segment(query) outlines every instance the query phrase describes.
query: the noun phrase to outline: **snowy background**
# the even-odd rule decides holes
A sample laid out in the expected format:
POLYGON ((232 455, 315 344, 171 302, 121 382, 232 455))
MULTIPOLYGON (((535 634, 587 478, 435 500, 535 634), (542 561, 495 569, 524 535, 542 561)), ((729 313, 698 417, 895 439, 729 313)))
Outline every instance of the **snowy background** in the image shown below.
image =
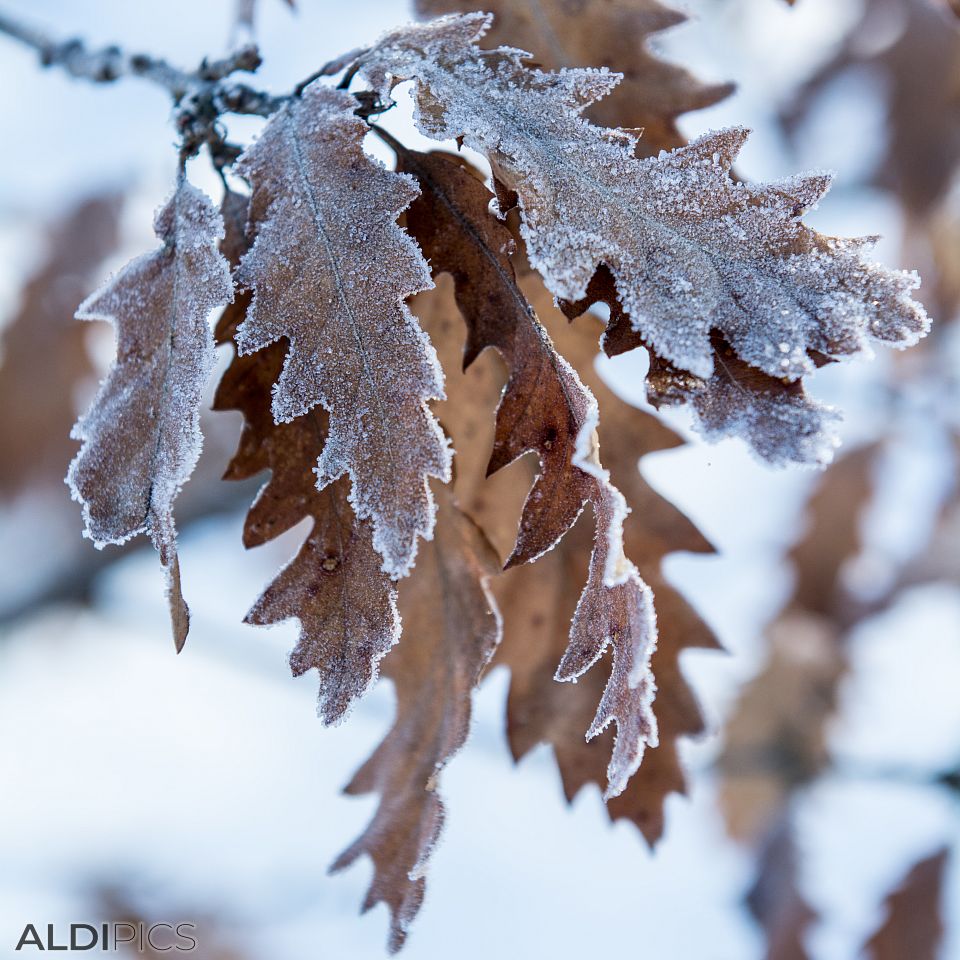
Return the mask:
MULTIPOLYGON (((386 937, 387 910, 356 916, 372 871, 366 860, 333 878, 326 866, 367 823, 376 798, 343 798, 338 790, 387 729, 393 705, 389 685, 380 685, 339 729, 325 730, 314 717, 315 677, 291 680, 285 659, 296 634, 292 624, 266 631, 241 625, 242 615, 303 536, 303 526, 251 554, 240 549, 241 509, 188 526, 181 535, 181 560, 194 620, 185 654, 173 656, 156 555, 143 545, 98 578, 93 605, 49 604, 0 628, 0 951, 5 957, 25 923, 93 921, 98 887, 120 883, 166 920, 211 916, 249 959, 381 958, 386 937)), ((448 823, 430 868, 427 899, 404 954, 405 958, 592 957, 614 951, 653 959, 750 960, 763 954, 762 937, 740 902, 752 876, 752 858, 725 837, 710 769, 724 715, 763 657, 761 630, 790 590, 783 553, 802 527, 801 508, 815 474, 767 469, 734 440, 712 447, 694 443, 644 460, 644 474, 719 546, 717 558, 669 557, 667 574, 712 624, 730 654, 689 652, 683 666, 701 698, 711 733, 684 748, 692 778, 690 797, 668 800, 666 837, 652 854, 632 825, 610 826, 594 788, 566 807, 552 758, 543 747, 514 768, 501 730, 507 676, 493 671, 478 695, 473 737, 442 777, 448 823)), ((810 937, 811 951, 822 960, 850 959, 880 920, 879 902, 913 862, 960 835, 958 795, 919 784, 923 774, 955 767, 960 757, 960 594, 946 587, 925 587, 858 632, 830 747, 854 763, 918 771, 917 782, 828 776, 804 801, 801 881, 805 895, 823 915, 810 937)), ((687 136, 734 122, 755 129, 737 167, 745 177, 769 179, 814 166, 837 170, 836 188, 809 222, 841 236, 883 233, 878 258, 898 266, 901 226, 895 201, 859 184, 884 135, 884 115, 868 84, 840 84, 817 110, 799 147, 788 146, 775 119, 778 101, 830 54, 859 9, 858 0, 804 0, 791 12, 781 0, 697 0, 694 20, 658 40, 658 49, 707 80, 735 80, 739 91, 727 101, 680 121, 687 136)), ((149 215, 170 190, 175 162, 166 93, 133 78, 101 89, 37 69, 34 56, 0 36, 0 323, 14 311, 20 283, 42 256, 45 224, 70 201, 117 184, 129 192, 120 261, 152 246, 149 215)), ((69 35, 151 51, 187 67, 228 47, 232 0, 1 0, 0 9, 69 35)), ((285 91, 328 59, 411 17, 400 0, 299 0, 295 16, 278 0, 260 0, 261 83, 285 91)), ((0 507, 0 593, 12 604, 61 562, 56 546, 30 550, 31 531, 62 520, 79 541, 81 520, 64 490, 55 506, 29 500, 0 507)), ((885 478, 872 536, 893 555, 920 541, 934 514, 919 507, 942 487, 946 460, 935 449, 885 478)), ((876 430, 875 392, 889 356, 820 372, 812 393, 845 409, 848 442, 876 430)), ((946 891, 944 958, 960 956, 960 858, 954 857, 946 891)), ((603 364, 617 390, 636 396, 636 360, 623 358, 603 364)), ((415 146, 409 114, 401 107, 383 122, 415 146)), ((195 161, 193 181, 216 195, 216 179, 195 161)), ((902 441, 926 449, 922 424, 902 441)), ((253 134, 256 120, 233 124, 235 136, 253 134)), ((239 415, 221 414, 236 432, 239 415)), ((670 421, 686 433, 683 414, 670 421)))

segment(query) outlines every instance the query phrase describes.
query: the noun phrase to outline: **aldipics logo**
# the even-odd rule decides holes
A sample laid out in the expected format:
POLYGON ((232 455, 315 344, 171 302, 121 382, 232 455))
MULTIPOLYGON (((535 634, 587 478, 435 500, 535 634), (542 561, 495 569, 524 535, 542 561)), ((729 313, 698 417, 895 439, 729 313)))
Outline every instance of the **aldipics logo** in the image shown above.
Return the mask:
POLYGON ((109 922, 96 925, 81 923, 73 923, 59 931, 54 924, 47 924, 43 934, 37 925, 27 923, 15 948, 16 951, 58 951, 82 952, 94 950, 113 951, 124 948, 128 951, 166 953, 189 952, 196 949, 197 941, 193 934, 196 928, 194 923, 182 922, 176 924, 163 922, 151 923, 109 922))

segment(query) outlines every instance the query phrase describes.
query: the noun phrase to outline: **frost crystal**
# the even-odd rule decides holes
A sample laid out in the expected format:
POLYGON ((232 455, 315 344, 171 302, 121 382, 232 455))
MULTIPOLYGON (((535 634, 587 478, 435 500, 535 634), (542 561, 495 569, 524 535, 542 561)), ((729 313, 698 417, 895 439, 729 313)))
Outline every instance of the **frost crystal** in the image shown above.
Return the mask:
POLYGON ((78 308, 77 319, 110 321, 117 330, 117 357, 88 412, 76 424, 72 436, 84 442, 67 475, 74 499, 82 503, 86 532, 98 546, 125 541, 142 532, 150 533, 167 573, 169 599, 176 643, 182 648, 190 619, 181 594, 172 503, 192 472, 200 452, 199 408, 205 383, 214 365, 214 342, 206 320, 210 312, 232 300, 233 290, 228 264, 216 249, 223 232, 223 220, 205 195, 181 178, 174 194, 156 215, 155 229, 164 246, 134 260, 78 308))
POLYGON ((391 577, 407 575, 414 561, 418 536, 430 537, 435 517, 428 477, 449 478, 450 458, 442 432, 425 402, 443 396, 443 379, 434 350, 403 302, 407 296, 431 286, 428 269, 414 242, 396 225, 396 218, 418 193, 413 179, 387 171, 361 149, 367 126, 353 114, 357 104, 351 95, 315 84, 272 117, 258 142, 242 156, 237 170, 252 183, 251 223, 257 238, 238 268, 238 282, 254 291, 252 305, 236 336, 240 353, 249 353, 285 337, 290 343, 289 355, 274 391, 273 412, 278 423, 293 420, 319 403, 329 412, 329 434, 316 471, 321 489, 348 473, 352 481, 351 501, 359 518, 374 521, 374 545, 391 577))
POLYGON ((741 128, 715 132, 671 153, 644 160, 635 158, 636 137, 624 131, 598 128, 581 117, 581 110, 610 91, 619 77, 604 70, 570 69, 550 73, 525 66, 523 52, 507 48, 483 52, 474 44, 489 26, 489 16, 473 14, 400 29, 387 35, 363 58, 362 72, 384 98, 400 80, 416 80, 417 125, 425 135, 439 139, 459 138, 489 158, 498 181, 517 193, 530 260, 556 297, 578 301, 601 263, 610 267, 621 302, 633 325, 659 356, 704 379, 714 371, 710 332, 717 329, 744 360, 771 376, 794 382, 814 368, 808 350, 833 358, 858 353, 870 338, 902 347, 913 343, 928 330, 926 314, 910 295, 920 282, 914 274, 886 270, 861 258, 863 242, 828 239, 805 227, 798 218, 828 190, 830 177, 820 174, 754 187, 733 181, 728 172, 747 135, 741 128))

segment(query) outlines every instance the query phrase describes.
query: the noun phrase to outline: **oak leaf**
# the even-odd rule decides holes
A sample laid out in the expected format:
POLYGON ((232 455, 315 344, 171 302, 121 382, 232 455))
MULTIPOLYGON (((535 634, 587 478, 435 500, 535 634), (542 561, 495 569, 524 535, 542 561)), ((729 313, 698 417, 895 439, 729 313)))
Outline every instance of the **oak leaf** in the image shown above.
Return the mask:
MULTIPOLYGON (((276 424, 271 413, 271 391, 285 361, 286 347, 281 341, 248 355, 236 354, 218 386, 214 409, 242 411, 245 421, 238 448, 227 469, 224 479, 243 480, 269 468, 271 475, 244 519, 243 543, 247 548, 262 545, 310 516, 314 524, 295 558, 281 571, 247 615, 246 622, 264 626, 292 618, 299 620, 301 634, 289 660, 295 677, 317 668, 320 682, 319 713, 325 723, 338 723, 376 678, 379 661, 399 638, 400 626, 393 583, 380 568, 380 559, 373 547, 371 524, 357 519, 348 501, 349 488, 345 477, 318 491, 312 467, 322 452, 327 435, 328 415, 318 406, 287 423, 276 424)), ((229 192, 223 206, 228 227, 224 253, 235 263, 247 246, 242 240, 247 204, 243 197, 229 192)), ((243 295, 223 315, 217 329, 218 342, 231 342, 250 299, 243 295)))
MULTIPOLYGON (((604 385, 591 365, 596 352, 596 331, 570 327, 559 315, 542 285, 530 275, 522 279, 540 317, 547 323, 563 354, 580 370, 601 405, 601 448, 611 473, 633 508, 624 525, 627 552, 638 559, 642 578, 654 587, 660 636, 650 664, 658 686, 656 706, 660 745, 646 749, 641 765, 621 795, 606 802, 610 816, 634 821, 652 844, 662 833, 664 797, 685 787, 677 749, 678 737, 702 732, 703 721, 696 699, 679 670, 679 654, 686 646, 717 646, 711 632, 659 572, 660 557, 674 550, 710 551, 710 546, 687 519, 642 481, 636 462, 644 453, 680 444, 679 438, 654 418, 619 401, 604 385)), ((570 627, 592 556, 595 532, 584 515, 552 550, 534 562, 509 569, 492 583, 504 620, 504 639, 495 661, 509 666, 508 737, 516 760, 543 741, 553 745, 567 798, 572 799, 587 782, 605 786, 614 737, 610 729, 589 742, 583 735, 593 721, 608 678, 598 667, 586 672, 575 685, 555 682, 556 667, 569 643, 570 627)), ((530 455, 490 476, 485 475, 495 428, 491 414, 501 393, 502 378, 492 350, 483 354, 458 376, 464 337, 448 278, 440 276, 437 291, 419 297, 414 308, 437 347, 447 374, 448 398, 437 410, 457 449, 455 489, 466 510, 479 521, 503 556, 512 548, 526 490, 537 472, 537 460, 530 455)))
POLYGON ((744 361, 773 377, 795 382, 815 368, 814 356, 836 359, 865 351, 869 339, 906 347, 925 333, 929 323, 922 308, 909 297, 920 281, 915 275, 885 270, 862 259, 863 242, 821 237, 799 220, 828 190, 830 179, 821 173, 756 187, 733 181, 728 172, 747 135, 743 129, 715 132, 661 157, 640 160, 634 156, 635 136, 595 127, 582 118, 582 110, 611 91, 618 77, 604 70, 569 69, 550 74, 524 64, 522 52, 506 48, 484 52, 475 45, 489 25, 489 17, 476 14, 395 30, 359 59, 359 69, 383 101, 397 82, 414 79, 419 130, 433 139, 457 138, 487 156, 498 183, 518 196, 522 233, 530 260, 555 296, 574 301, 585 296, 590 279, 602 263, 611 270, 620 302, 636 330, 659 356, 693 375, 707 379, 714 371, 712 332, 717 330, 744 361))
MULTIPOLYGON (((596 330, 571 327, 552 306, 550 296, 536 276, 528 273, 521 281, 539 316, 546 322, 561 354, 572 363, 596 398, 601 412, 599 434, 605 464, 632 509, 623 526, 625 550, 637 563, 641 577, 652 587, 656 602, 658 642, 650 663, 657 686, 656 710, 660 743, 648 751, 624 794, 607 803, 612 818, 626 817, 636 823, 651 844, 663 834, 663 803, 668 793, 685 791, 685 780, 678 752, 678 738, 703 732, 703 718, 696 698, 680 670, 679 657, 684 648, 718 648, 715 636, 683 597, 665 580, 660 567, 665 555, 678 551, 709 553, 713 547, 680 511, 645 483, 637 464, 645 454, 678 446, 682 440, 652 416, 618 399, 604 383, 592 365, 596 355, 596 330)), ((541 681, 515 694, 511 688, 511 741, 515 750, 535 746, 538 722, 523 730, 522 715, 537 717, 541 710, 536 701, 543 698, 547 721, 563 732, 567 713, 573 718, 581 715, 595 691, 584 676, 562 701, 544 689, 541 681)), ((537 626, 537 609, 524 610, 533 587, 517 576, 511 603, 501 602, 506 623, 512 611, 518 624, 511 650, 504 641, 504 657, 513 656, 515 682, 532 668, 538 655, 527 637, 537 626)), ((552 740, 570 798, 587 782, 598 782, 602 767, 590 744, 564 736, 542 736, 551 727, 540 725, 540 739, 552 740)), ((543 576, 551 578, 555 610, 545 622, 561 629, 573 573, 584 561, 586 543, 575 538, 576 528, 558 547, 553 571, 543 568, 543 576)), ((531 579, 536 576, 536 566, 528 568, 531 579)))
POLYGON ((457 303, 467 323, 467 340, 461 365, 468 367, 487 346, 497 349, 511 373, 496 411, 496 431, 487 471, 492 474, 528 452, 535 452, 542 468, 524 503, 516 542, 506 566, 533 560, 550 550, 577 518, 597 488, 595 479, 574 465, 578 437, 589 414, 592 399, 573 369, 556 354, 546 333, 517 284, 510 258, 514 240, 507 227, 488 212, 490 194, 477 173, 449 154, 416 152, 394 143, 399 169, 416 177, 422 192, 407 211, 406 226, 429 259, 434 275, 448 272, 454 277, 457 303))
POLYGON ((614 666, 587 734, 592 739, 615 721, 618 732, 608 772, 608 798, 620 794, 639 765, 646 745, 656 745, 656 723, 651 707, 655 689, 648 663, 657 639, 652 593, 623 551, 622 527, 629 508, 599 460, 596 433, 598 418, 597 403, 573 369, 554 349, 549 337, 517 285, 509 255, 513 245, 510 231, 489 212, 490 194, 481 181, 454 158, 440 154, 421 154, 399 149, 400 167, 417 176, 423 193, 411 206, 406 223, 429 257, 435 274, 449 271, 454 277, 457 302, 469 328, 464 363, 468 366, 486 346, 498 349, 510 373, 497 411, 495 436, 488 472, 494 472, 528 452, 536 452, 541 468, 523 506, 517 543, 506 565, 534 560, 555 545, 589 501, 595 516, 596 533, 585 585, 571 620, 569 645, 556 670, 557 680, 577 680, 612 646, 614 666))
POLYGON ((150 534, 166 572, 168 597, 176 647, 182 649, 189 626, 189 612, 182 596, 172 503, 195 466, 202 444, 198 415, 204 386, 214 364, 214 343, 207 321, 209 313, 232 299, 233 291, 228 265, 216 249, 223 232, 222 219, 207 197, 181 177, 173 194, 156 215, 155 230, 163 246, 130 262, 121 272, 79 306, 78 319, 111 321, 117 330, 117 356, 89 411, 77 421, 73 435, 83 443, 66 477, 74 497, 82 504, 86 533, 98 546, 121 543, 140 533, 150 534))
POLYGON ((449 486, 437 486, 438 515, 434 541, 425 544, 411 577, 401 582, 399 605, 405 628, 405 638, 384 662, 384 674, 392 679, 396 694, 396 717, 391 731, 346 787, 347 794, 380 793, 377 811, 363 834, 337 858, 331 869, 340 871, 366 852, 373 860, 375 872, 363 909, 385 901, 391 912, 389 947, 393 953, 403 945, 410 925, 423 902, 426 865, 442 829, 444 810, 437 790, 441 770, 465 742, 469 729, 472 692, 500 639, 500 620, 487 583, 498 570, 498 559, 479 527, 459 509, 449 486))
POLYGON ((349 94, 314 83, 272 117, 258 141, 242 155, 236 170, 252 184, 251 229, 256 239, 237 270, 239 284, 254 291, 251 306, 235 337, 241 355, 286 338, 291 346, 273 393, 272 413, 278 422, 289 422, 321 404, 329 413, 329 427, 316 472, 321 490, 346 474, 351 480, 350 502, 359 518, 373 521, 373 542, 390 576, 406 576, 414 562, 418 537, 430 537, 434 513, 428 477, 449 478, 450 453, 426 401, 443 396, 442 374, 431 346, 404 303, 406 297, 431 285, 427 268, 414 242, 395 224, 396 217, 417 194, 412 179, 389 171, 365 153, 361 144, 368 128, 354 113, 357 103, 349 94))

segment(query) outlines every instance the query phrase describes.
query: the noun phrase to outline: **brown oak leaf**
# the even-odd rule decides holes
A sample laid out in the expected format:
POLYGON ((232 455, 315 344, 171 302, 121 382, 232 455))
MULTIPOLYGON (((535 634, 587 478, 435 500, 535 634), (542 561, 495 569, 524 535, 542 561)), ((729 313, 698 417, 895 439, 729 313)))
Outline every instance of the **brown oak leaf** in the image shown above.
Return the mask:
MULTIPOLYGON (((643 481, 636 463, 646 453, 680 444, 678 437, 652 417, 620 401, 604 385, 591 365, 596 353, 597 331, 570 327, 553 307, 550 296, 533 275, 521 280, 540 318, 546 322, 562 353, 579 371, 601 404, 600 438, 606 464, 633 508, 624 525, 626 551, 637 560, 643 579, 653 586, 656 599, 659 639, 651 661, 658 688, 656 706, 660 745, 646 748, 642 763, 622 794, 606 802, 611 817, 632 819, 652 844, 663 831, 663 801, 670 792, 684 790, 684 776, 677 752, 677 738, 701 732, 703 722, 697 701, 679 669, 679 654, 685 647, 716 647, 716 640, 694 611, 660 574, 660 558, 673 550, 709 552, 711 548, 690 522, 643 481)), ((593 720, 607 680, 602 670, 590 670, 574 685, 555 682, 556 667, 569 644, 570 627, 593 552, 594 529, 583 516, 553 549, 533 563, 511 568, 493 582, 504 620, 504 640, 497 659, 512 671, 507 721, 510 746, 517 760, 543 741, 553 745, 567 798, 572 799, 587 782, 604 786, 614 738, 610 729, 589 742, 584 735, 593 720)), ((537 461, 530 455, 488 477, 485 473, 495 429, 492 415, 503 381, 492 350, 480 356, 463 374, 458 375, 464 332, 448 278, 438 276, 438 290, 419 298, 414 308, 436 344, 447 373, 448 400, 437 409, 457 448, 456 492, 465 509, 481 523, 503 556, 512 548, 524 495, 537 470, 537 461)))
POLYGON ((89 411, 77 421, 73 435, 83 443, 69 470, 68 479, 74 497, 82 504, 86 533, 98 546, 124 542, 139 533, 150 533, 166 572, 168 597, 176 647, 181 651, 189 628, 189 613, 182 596, 172 503, 193 470, 200 451, 199 411, 204 386, 214 364, 214 341, 206 319, 211 311, 233 299, 233 288, 228 265, 216 248, 223 233, 222 219, 207 197, 181 177, 173 194, 156 215, 155 230, 163 244, 160 249, 135 259, 78 308, 78 319, 111 321, 117 330, 117 356, 89 411))
MULTIPOLYGON (((243 537, 246 548, 262 545, 310 516, 314 524, 295 558, 278 575, 246 616, 246 622, 264 626, 292 618, 299 620, 300 634, 289 661, 296 677, 315 667, 320 675, 319 714, 324 723, 338 723, 375 680, 379 661, 401 635, 395 590, 373 546, 371 523, 357 520, 348 501, 349 485, 344 477, 318 491, 312 469, 323 449, 329 424, 326 410, 316 407, 289 422, 276 424, 271 413, 271 389, 283 366, 287 347, 280 341, 248 355, 235 355, 217 390, 214 409, 242 411, 245 421, 237 450, 224 477, 240 481, 268 469, 272 475, 258 495, 245 520, 243 537)), ((245 198, 229 192, 224 202, 224 218, 229 227, 223 253, 235 264, 244 251, 245 198)), ((217 329, 217 342, 231 342, 250 297, 242 295, 223 315, 217 329)))
POLYGON ((479 527, 460 510, 449 487, 437 486, 438 515, 434 539, 423 546, 420 558, 410 577, 400 584, 400 606, 406 637, 384 662, 384 674, 392 678, 396 693, 396 717, 391 731, 346 787, 348 794, 380 793, 380 801, 375 815, 361 837, 338 857, 331 870, 341 870, 366 852, 374 862, 375 872, 363 909, 384 901, 391 911, 390 952, 400 949, 424 897, 426 865, 443 826, 444 809, 437 790, 440 772, 466 740, 469 729, 472 692, 500 640, 500 621, 487 582, 499 570, 498 558, 479 527))
POLYGON ((507 567, 533 560, 550 550, 576 520, 596 489, 595 479, 574 465, 578 436, 588 416, 592 400, 575 373, 554 351, 550 340, 516 283, 510 256, 514 241, 508 228, 488 211, 490 194, 475 171, 450 154, 415 152, 393 142, 398 158, 398 168, 416 177, 422 194, 409 208, 405 224, 428 258, 435 274, 449 272, 454 278, 457 304, 468 325, 463 367, 468 367, 486 347, 495 347, 511 372, 496 413, 496 431, 487 472, 494 473, 528 452, 535 452, 542 468, 525 501, 515 547, 507 561, 507 567))
POLYGON ((464 363, 469 365, 484 348, 495 347, 508 365, 509 377, 497 410, 495 437, 488 472, 494 472, 530 451, 537 453, 541 471, 532 484, 521 514, 518 540, 507 565, 534 560, 555 545, 589 501, 595 516, 596 534, 585 584, 571 620, 569 645, 556 668, 556 680, 578 680, 612 646, 613 668, 586 736, 593 738, 615 721, 617 734, 608 772, 608 798, 621 793, 641 761, 646 744, 656 745, 656 722, 650 707, 655 690, 648 663, 657 638, 652 593, 623 551, 622 526, 628 507, 599 461, 596 432, 598 417, 596 402, 573 369, 554 349, 549 337, 517 285, 509 255, 513 245, 509 229, 489 212, 490 193, 477 176, 448 154, 418 154, 400 148, 400 166, 418 177, 422 196, 411 205, 406 224, 426 252, 435 273, 450 272, 454 279, 458 306, 467 323, 468 333, 464 363))

